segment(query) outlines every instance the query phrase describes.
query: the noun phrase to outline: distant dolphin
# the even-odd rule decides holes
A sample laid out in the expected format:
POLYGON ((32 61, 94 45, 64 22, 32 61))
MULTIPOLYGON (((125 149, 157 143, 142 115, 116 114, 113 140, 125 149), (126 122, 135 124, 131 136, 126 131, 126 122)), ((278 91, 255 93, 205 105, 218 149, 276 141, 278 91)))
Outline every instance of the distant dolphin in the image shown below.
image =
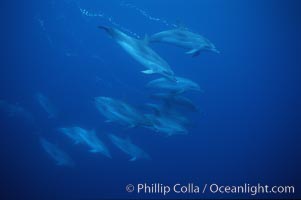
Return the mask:
POLYGON ((170 44, 187 49, 189 50, 185 53, 191 55, 194 57, 199 55, 201 51, 210 51, 218 53, 220 53, 212 43, 206 38, 205 37, 195 33, 191 32, 186 29, 182 27, 179 28, 165 31, 163 31, 155 34, 150 37, 150 42, 158 42, 170 44))
POLYGON ((8 117, 15 117, 23 119, 27 122, 31 124, 34 124, 35 120, 33 115, 27 110, 19 104, 18 103, 14 104, 12 104, 0 99, 0 111, 2 111, 8 115, 8 117))
POLYGON ((35 97, 36 99, 40 105, 48 115, 48 118, 53 118, 57 117, 58 113, 57 109, 54 106, 50 100, 45 95, 41 93, 37 93, 36 95, 35 93, 35 97))
POLYGON ((108 149, 104 143, 98 138, 95 132, 96 131, 87 131, 83 130, 85 131, 80 131, 79 134, 80 136, 87 145, 91 148, 90 152, 94 153, 98 153, 98 152, 103 154, 104 155, 109 158, 112 158, 110 153, 108 149))
POLYGON ((164 115, 158 114, 155 115, 149 114, 144 115, 149 118, 153 122, 153 126, 149 126, 150 129, 164 134, 167 136, 182 134, 187 134, 188 132, 184 126, 179 122, 180 118, 176 118, 173 116, 171 116, 163 114, 164 115))
POLYGON ((77 126, 73 126, 75 127, 71 127, 59 128, 58 131, 59 131, 67 136, 71 139, 73 140, 74 144, 85 144, 91 148, 90 151, 92 153, 100 153, 104 155, 109 158, 112 158, 110 153, 108 149, 104 143, 98 138, 94 130, 90 131, 89 131, 77 126))
POLYGON ((138 111, 138 110, 124 102, 108 97, 101 96, 99 97, 95 97, 95 103, 96 107, 101 114, 107 119, 106 122, 117 122, 124 125, 128 125, 130 127, 143 126, 147 126, 151 125, 151 122, 145 118, 143 114, 138 111))
POLYGON ((194 105, 192 101, 189 99, 183 96, 172 94, 174 93, 156 93, 149 96, 154 99, 163 100, 165 104, 165 106, 169 108, 175 106, 181 107, 187 109, 185 110, 194 111, 198 111, 198 107, 194 105))
POLYGON ((40 143, 43 148, 52 159, 55 160, 57 165, 62 166, 71 166, 71 167, 75 165, 74 161, 71 158, 68 154, 63 151, 56 145, 43 138, 40 138, 40 143))
POLYGON ((128 161, 134 161, 138 159, 144 159, 149 160, 151 159, 150 156, 139 147, 132 143, 130 139, 123 139, 112 134, 111 134, 107 136, 109 137, 109 138, 115 146, 125 153, 131 156, 130 160, 128 161))
POLYGON ((147 74, 156 74, 154 73, 160 74, 169 79, 175 81, 174 73, 171 69, 167 62, 164 60, 154 51, 148 46, 148 41, 147 37, 143 40, 139 40, 129 36, 122 32, 114 28, 111 28, 103 26, 98 26, 98 28, 103 29, 110 35, 111 35, 114 40, 129 54, 138 62, 148 69, 141 72, 147 74))
POLYGON ((164 78, 161 78, 150 81, 147 85, 147 87, 152 88, 167 90, 174 93, 175 94, 180 94, 186 91, 192 90, 193 91, 202 91, 199 86, 198 84, 193 81, 186 78, 178 77, 176 77, 177 81, 176 83, 168 80, 164 78))

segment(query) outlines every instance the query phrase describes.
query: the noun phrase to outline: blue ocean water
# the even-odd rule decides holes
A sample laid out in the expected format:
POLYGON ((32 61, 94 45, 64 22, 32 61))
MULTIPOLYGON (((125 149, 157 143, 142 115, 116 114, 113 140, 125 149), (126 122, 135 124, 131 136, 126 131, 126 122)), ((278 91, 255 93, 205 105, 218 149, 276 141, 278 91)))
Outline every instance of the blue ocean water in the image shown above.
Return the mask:
POLYGON ((1 122, 0 147, 1 163, 0 167, 1 199, 131 199, 144 198, 148 199, 181 198, 301 198, 300 187, 300 135, 301 131, 300 100, 300 2, 296 1, 210 0, 186 0, 162 1, 156 0, 106 1, 62 0, 40 1, 2 1, 1 23, 2 63, 0 69, 0 113, 1 122), (186 55, 184 49, 164 44, 151 44, 152 48, 167 61, 176 75, 188 78, 199 84, 203 92, 188 92, 184 94, 199 108, 199 112, 186 112, 182 115, 189 119, 188 134, 165 137, 151 130, 140 127, 131 128, 114 123, 107 123, 94 106, 94 97, 105 96, 123 101, 144 112, 143 104, 155 101, 148 97, 153 91, 145 87, 148 82, 161 76, 142 74, 143 67, 133 59, 103 31, 98 29, 99 25, 114 27, 135 38, 140 39, 158 32, 182 26, 207 37, 221 53, 203 52, 197 57, 186 55), (65 135, 58 133, 57 129, 65 126, 78 126, 95 131, 111 152, 112 159, 88 151, 87 147, 75 144, 65 135), (295 194, 246 194, 202 192, 204 184, 233 185, 256 184, 275 186, 294 186, 295 194), (201 193, 161 194, 137 193, 137 184, 157 184, 172 186, 178 183, 185 185, 192 183, 200 186, 201 193), (150 155, 151 160, 137 160, 133 162, 108 139, 107 134, 113 134, 123 137, 130 137, 131 141, 150 155), (59 166, 41 147, 40 138, 45 138, 66 152, 74 162, 74 166, 59 166), (55 110, 52 117, 38 102, 37 96, 40 92, 51 102, 50 111, 55 110), (134 184, 135 192, 126 192, 127 184, 134 184))

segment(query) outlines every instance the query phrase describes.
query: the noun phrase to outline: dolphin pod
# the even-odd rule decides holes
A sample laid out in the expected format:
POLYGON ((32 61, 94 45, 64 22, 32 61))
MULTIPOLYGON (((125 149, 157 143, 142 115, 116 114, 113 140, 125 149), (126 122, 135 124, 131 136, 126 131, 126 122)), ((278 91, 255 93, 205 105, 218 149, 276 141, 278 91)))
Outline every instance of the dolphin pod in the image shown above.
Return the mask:
MULTIPOLYGON (((219 52, 213 43, 203 36, 192 32, 182 27, 153 34, 150 38, 146 37, 142 40, 134 38, 115 28, 103 26, 98 26, 98 28, 103 30, 110 35, 115 42, 130 56, 145 68, 142 73, 150 75, 153 74, 161 75, 162 77, 151 80, 146 84, 147 91, 154 92, 148 96, 150 101, 143 103, 145 110, 137 106, 131 105, 124 101, 107 96, 96 96, 93 101, 96 111, 100 113, 107 123, 112 124, 117 124, 130 128, 141 127, 158 135, 166 137, 172 136, 177 137, 188 134, 190 121, 186 114, 189 112, 196 112, 200 109, 189 99, 183 95, 191 91, 202 92, 199 84, 190 79, 175 75, 169 64, 152 49, 150 45, 154 43, 164 43, 169 44, 183 48, 187 50, 186 54, 197 56, 203 51, 219 52)), ((129 136, 122 133, 116 134, 105 134, 100 138, 94 129, 85 129, 77 125, 56 128, 57 131, 66 136, 71 140, 74 146, 82 145, 88 147, 90 153, 98 153, 110 159, 115 157, 108 148, 114 146, 121 151, 130 157, 128 161, 147 160, 151 160, 151 156, 139 146, 133 143, 129 136), (111 144, 107 146, 107 141, 111 144)), ((55 162, 59 166, 74 166, 74 162, 69 155, 55 144, 50 142, 44 138, 40 136, 40 143, 43 149, 55 162)), ((21 116, 28 119, 33 118, 29 112, 19 105, 10 104, 3 100, 0 100, 0 111, 2 111, 10 116, 21 116)), ((58 112, 48 97, 41 93, 34 94, 35 99, 48 116, 54 120, 58 119, 58 112)))

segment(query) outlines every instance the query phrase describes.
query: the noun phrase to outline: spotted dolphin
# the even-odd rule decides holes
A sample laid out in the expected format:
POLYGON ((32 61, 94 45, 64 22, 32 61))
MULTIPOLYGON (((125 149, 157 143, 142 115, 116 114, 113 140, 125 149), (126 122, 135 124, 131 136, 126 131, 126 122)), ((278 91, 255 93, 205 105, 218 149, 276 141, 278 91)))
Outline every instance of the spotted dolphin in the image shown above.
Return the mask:
POLYGON ((201 51, 211 51, 216 53, 220 53, 216 48, 214 44, 209 41, 208 39, 201 35, 192 32, 182 27, 180 27, 175 29, 163 31, 155 34, 150 37, 149 41, 152 42, 157 42, 170 44, 189 50, 185 53, 191 55, 194 57, 199 55, 201 51))
POLYGON ((176 83, 174 82, 172 82, 164 78, 161 78, 150 81, 147 85, 148 88, 153 88, 167 90, 174 93, 175 94, 180 94, 186 91, 202 91, 197 83, 189 79, 181 77, 176 77, 177 81, 176 83))
POLYGON ((40 138, 40 143, 42 147, 51 158, 55 161, 58 166, 74 166, 74 162, 68 154, 62 150, 56 145, 43 138, 40 138))
POLYGON ((150 48, 148 44, 148 40, 147 35, 144 40, 140 40, 133 38, 117 29, 103 26, 98 26, 98 28, 105 30, 122 48, 138 62, 148 69, 141 72, 147 74, 160 74, 167 78, 171 80, 176 81, 174 74, 174 73, 171 69, 168 63, 158 55, 155 51, 150 48))
POLYGON ((108 97, 101 96, 95 98, 95 103, 96 107, 101 114, 107 119, 106 122, 117 122, 123 125, 128 125, 128 127, 145 126, 150 126, 151 122, 145 118, 143 114, 138 111, 138 110, 126 103, 122 101, 118 100, 108 97))
POLYGON ((139 159, 143 159, 150 160, 151 158, 146 152, 139 147, 132 143, 132 142, 129 138, 125 139, 124 139, 112 134, 109 134, 108 136, 112 143, 118 148, 122 151, 130 156, 132 156, 131 157, 129 161, 135 161, 139 159))

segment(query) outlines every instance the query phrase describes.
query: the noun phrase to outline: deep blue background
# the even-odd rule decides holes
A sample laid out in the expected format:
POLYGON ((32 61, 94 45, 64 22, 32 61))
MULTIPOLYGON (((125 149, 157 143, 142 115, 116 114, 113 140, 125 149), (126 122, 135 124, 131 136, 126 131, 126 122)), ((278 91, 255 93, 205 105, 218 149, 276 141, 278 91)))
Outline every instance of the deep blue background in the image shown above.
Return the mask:
MULTIPOLYGON (((54 0, 50 1, 27 0, 29 1, 1 1, 1 39, 0 98, 12 103, 18 102, 35 116, 35 124, 29 124, 19 118, 10 118, 1 112, 0 153, 1 157, 0 174, 1 199, 29 199, 112 198, 131 198, 136 197, 163 198, 159 195, 136 196, 126 193, 124 188, 127 183, 137 184, 143 182, 168 184, 193 182, 201 184, 212 183, 232 185, 248 183, 252 184, 295 185, 296 195, 264 195, 255 197, 300 198, 300 153, 301 115, 300 66, 300 1, 245 0, 241 1, 233 0, 179 0, 171 1, 147 0, 124 1, 146 11, 152 16, 160 18, 158 22, 143 16, 136 8, 120 5, 122 1, 91 1, 54 0), (189 135, 163 138, 144 128, 128 129, 118 125, 105 123, 93 105, 93 97, 98 96, 109 96, 123 100, 138 107, 148 101, 149 91, 143 86, 154 77, 139 73, 143 68, 126 54, 120 47, 103 32, 96 28, 100 24, 114 26, 108 21, 109 17, 119 24, 118 28, 126 29, 142 37, 146 34, 152 34, 172 27, 162 23, 163 19, 172 24, 180 21, 192 30, 202 34, 210 39, 222 54, 204 53, 195 59, 183 54, 185 50, 155 43, 152 47, 168 62, 177 75, 189 78, 197 82, 205 92, 201 94, 187 94, 201 109, 201 114, 189 114, 193 125, 189 129, 189 135), (100 137, 107 142, 114 157, 111 161, 103 156, 89 153, 85 147, 75 146, 65 137, 56 132, 56 127, 78 125, 88 129, 96 129, 100 137), (106 133, 131 136, 132 140, 151 155, 152 161, 127 162, 128 157, 117 150, 105 137, 106 133), (43 151, 39 143, 39 134, 67 150, 75 160, 76 168, 60 168, 43 151), (32 97, 37 92, 41 92, 48 96, 60 111, 58 119, 49 119, 32 97), (105 13, 104 17, 84 16, 79 9, 85 9, 92 13, 105 13)), ((215 198, 252 197, 247 195, 207 195, 184 195, 167 197, 215 198)))

